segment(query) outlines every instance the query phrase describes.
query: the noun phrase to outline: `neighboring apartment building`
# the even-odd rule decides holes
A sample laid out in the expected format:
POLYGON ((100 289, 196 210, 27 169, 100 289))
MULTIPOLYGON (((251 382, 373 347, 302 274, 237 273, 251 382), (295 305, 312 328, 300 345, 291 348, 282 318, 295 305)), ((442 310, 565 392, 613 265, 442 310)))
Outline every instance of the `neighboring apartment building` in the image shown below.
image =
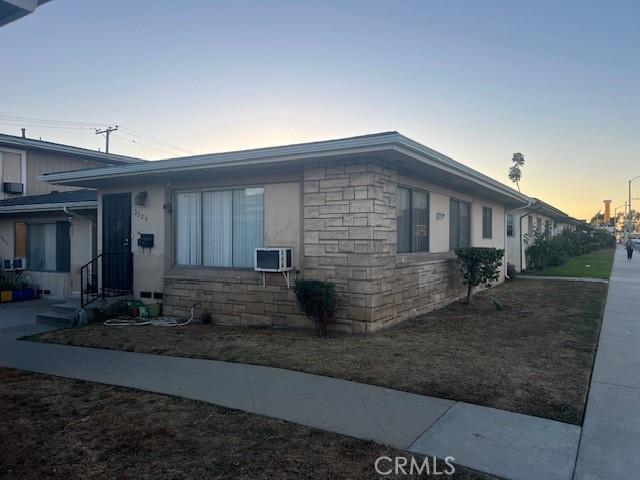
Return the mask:
POLYGON ((173 159, 43 175, 41 179, 51 185, 98 190, 98 210, 97 267, 102 290, 127 284, 134 295, 149 301, 163 301, 165 314, 187 315, 192 304, 211 313, 215 322, 240 325, 257 324, 310 327, 310 322, 297 308, 293 291, 287 287, 281 274, 268 274, 265 286, 252 266, 255 247, 282 246, 294 248, 294 265, 299 277, 334 282, 339 294, 338 329, 357 332, 373 331, 438 308, 465 295, 453 249, 466 246, 506 247, 506 211, 529 206, 531 198, 396 132, 391 132, 343 139, 173 159))
POLYGON ((516 271, 526 270, 527 266, 526 249, 534 243, 536 234, 545 234, 551 236, 560 234, 566 229, 573 230, 586 227, 585 223, 571 217, 560 210, 536 198, 531 198, 531 203, 527 207, 513 211, 507 213, 507 261, 515 267, 516 271))
POLYGON ((54 298, 67 298, 80 291, 78 269, 95 255, 97 244, 97 197, 95 191, 74 187, 50 185, 39 180, 39 176, 50 172, 90 169, 135 163, 143 160, 22 137, 0 134, 0 260, 19 258, 23 259, 25 270, 21 273, 22 278, 37 286, 42 295, 54 298))

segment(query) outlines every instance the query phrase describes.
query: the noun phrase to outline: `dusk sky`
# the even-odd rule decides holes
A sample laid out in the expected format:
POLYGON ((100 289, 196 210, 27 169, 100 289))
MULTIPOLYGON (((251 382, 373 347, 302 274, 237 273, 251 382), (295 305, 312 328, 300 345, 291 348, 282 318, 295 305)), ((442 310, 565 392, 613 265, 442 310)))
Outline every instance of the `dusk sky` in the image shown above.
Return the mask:
MULTIPOLYGON (((27 136, 96 149, 104 147, 104 138, 93 133, 94 124, 117 124, 126 128, 112 138, 111 151, 151 159, 303 142, 395 130, 510 185, 507 174, 513 152, 522 152, 526 158, 521 189, 579 218, 588 218, 602 208, 602 199, 613 199, 613 208, 626 200, 627 179, 640 174, 640 2, 555 1, 551 2, 339 1, 231 1, 53 0, 27 17, 0 28, 0 132, 20 135, 20 126, 27 126, 27 136), (63 125, 14 117, 71 122, 63 125)), ((640 180, 635 183, 635 196, 640 197, 640 180)))

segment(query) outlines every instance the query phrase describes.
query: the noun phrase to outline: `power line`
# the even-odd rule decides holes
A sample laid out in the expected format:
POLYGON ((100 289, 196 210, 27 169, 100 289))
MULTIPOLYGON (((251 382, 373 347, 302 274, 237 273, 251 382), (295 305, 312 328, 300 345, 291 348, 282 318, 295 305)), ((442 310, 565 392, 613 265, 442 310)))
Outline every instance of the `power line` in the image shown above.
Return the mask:
POLYGON ((118 125, 115 125, 115 127, 108 127, 104 129, 100 130, 101 129, 95 129, 95 133, 98 134, 105 134, 106 136, 106 141, 105 152, 109 154, 109 142, 110 134, 113 132, 118 130, 118 125))
MULTIPOLYGON (((99 133, 105 133, 110 128, 109 124, 104 123, 47 119, 0 114, 0 125, 23 126, 38 128, 83 129, 99 130, 95 127, 101 127, 105 130, 99 133)), ((133 137, 140 137, 154 144, 170 148, 174 151, 170 151, 165 148, 157 148, 143 142, 129 141, 143 145, 149 148, 164 152, 173 156, 177 156, 187 154, 192 155, 196 153, 189 150, 129 128, 120 125, 119 129, 126 132, 133 137)))
POLYGON ((127 138, 120 134, 113 134, 113 136, 117 138, 146 148, 163 152, 168 154, 171 156, 175 156, 175 152, 172 152, 159 147, 155 147, 151 145, 139 141, 135 139, 133 139, 127 138))
POLYGON ((175 150, 190 154, 195 154, 195 152, 185 149, 169 143, 165 141, 154 138, 126 127, 121 127, 121 129, 130 133, 131 135, 141 137, 158 144, 162 144, 175 150))

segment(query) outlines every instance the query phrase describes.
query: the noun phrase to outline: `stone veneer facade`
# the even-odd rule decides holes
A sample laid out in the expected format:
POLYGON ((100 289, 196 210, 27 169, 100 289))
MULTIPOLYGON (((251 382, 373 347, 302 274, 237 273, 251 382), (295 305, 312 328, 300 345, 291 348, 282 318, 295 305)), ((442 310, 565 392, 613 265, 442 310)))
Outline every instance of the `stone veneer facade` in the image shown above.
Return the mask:
MULTIPOLYGON (((396 253, 396 202, 397 172, 384 164, 373 160, 338 160, 330 162, 325 161, 305 166, 303 190, 303 231, 302 274, 303 278, 323 280, 335 284, 339 299, 336 329, 356 333, 371 332, 443 306, 465 293, 454 260, 450 254, 433 254, 404 256, 407 261, 400 262, 396 253)), ((187 315, 192 304, 198 302, 211 313, 214 322, 241 325, 261 325, 312 327, 312 323, 297 310, 293 290, 287 290, 280 275, 269 274, 266 288, 261 287, 258 273, 247 271, 221 271, 214 276, 184 278, 173 275, 165 276, 165 314, 187 315)))

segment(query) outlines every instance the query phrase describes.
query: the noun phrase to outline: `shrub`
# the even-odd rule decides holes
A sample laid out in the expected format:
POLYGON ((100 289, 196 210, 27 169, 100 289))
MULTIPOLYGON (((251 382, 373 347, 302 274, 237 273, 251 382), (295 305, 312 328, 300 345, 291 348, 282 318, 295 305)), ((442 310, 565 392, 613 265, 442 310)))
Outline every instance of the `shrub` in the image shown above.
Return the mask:
POLYGON ((507 264, 507 275, 509 279, 514 279, 517 277, 518 273, 514 264, 508 263, 507 264))
POLYGON ((534 243, 526 249, 527 259, 527 268, 533 270, 542 270, 548 266, 556 266, 565 263, 569 257, 583 255, 599 249, 614 246, 615 238, 605 230, 597 230, 590 233, 565 229, 561 234, 553 237, 549 237, 541 234, 534 234, 534 243))
POLYGON ((321 337, 327 337, 327 325, 334 322, 337 308, 337 298, 334 285, 329 283, 315 280, 298 280, 294 286, 297 302, 300 308, 307 316, 313 320, 321 337))
POLYGON ((464 284, 467 285, 467 297, 466 304, 472 304, 472 298, 473 288, 482 285, 489 287, 491 282, 499 279, 499 268, 502 264, 502 260, 505 250, 485 247, 467 247, 455 249, 455 252, 458 258, 458 263, 464 279, 464 284))

